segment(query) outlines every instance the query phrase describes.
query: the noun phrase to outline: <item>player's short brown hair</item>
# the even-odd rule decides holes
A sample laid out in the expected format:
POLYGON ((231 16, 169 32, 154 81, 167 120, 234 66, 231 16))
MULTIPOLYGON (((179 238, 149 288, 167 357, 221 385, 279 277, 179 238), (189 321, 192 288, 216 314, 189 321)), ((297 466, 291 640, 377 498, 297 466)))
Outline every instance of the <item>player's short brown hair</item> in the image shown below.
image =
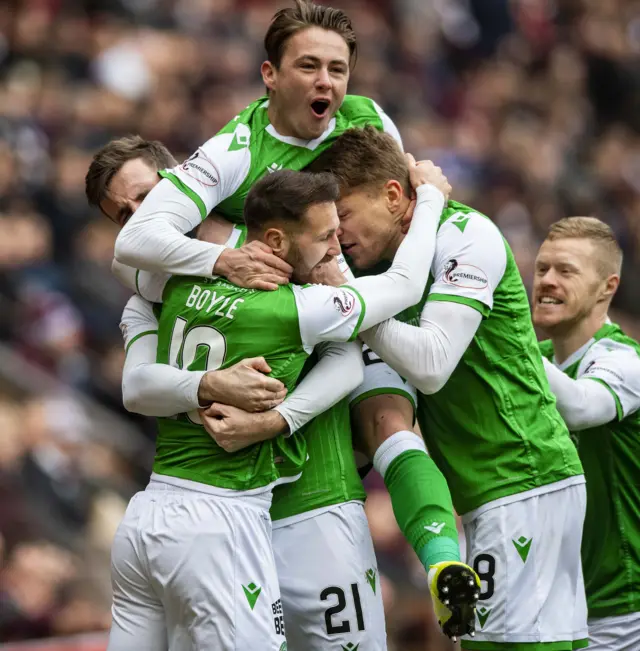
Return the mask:
POLYGON ((595 217, 581 216, 575 216, 562 219, 551 225, 546 239, 550 241, 565 239, 588 239, 593 243, 598 253, 597 265, 599 272, 603 278, 613 274, 620 275, 623 258, 623 253, 610 226, 595 217))
POLYGON ((254 184, 246 197, 243 215, 248 231, 254 233, 262 232, 275 221, 282 220, 295 227, 301 223, 309 208, 317 204, 335 202, 339 197, 339 188, 332 174, 314 174, 283 169, 267 175, 254 184))
POLYGON ((158 170, 175 166, 177 162, 167 148, 160 141, 150 141, 136 135, 131 135, 112 140, 104 146, 95 154, 85 177, 85 191, 87 199, 90 205, 97 206, 107 197, 109 186, 113 178, 126 162, 140 158, 150 166, 158 170))
POLYGON ((326 150, 306 168, 310 172, 330 172, 336 177, 342 194, 347 194, 356 189, 379 191, 390 180, 399 181, 407 195, 411 194, 409 175, 406 159, 398 144, 392 136, 369 125, 363 128, 351 128, 338 137, 332 146, 326 150))
POLYGON ((350 19, 343 10, 316 4, 309 0, 294 0, 294 7, 290 7, 279 10, 274 15, 265 36, 264 45, 268 59, 276 68, 280 67, 287 41, 297 32, 310 27, 317 27, 338 33, 344 40, 349 48, 350 58, 350 64, 354 65, 357 57, 357 39, 350 19))

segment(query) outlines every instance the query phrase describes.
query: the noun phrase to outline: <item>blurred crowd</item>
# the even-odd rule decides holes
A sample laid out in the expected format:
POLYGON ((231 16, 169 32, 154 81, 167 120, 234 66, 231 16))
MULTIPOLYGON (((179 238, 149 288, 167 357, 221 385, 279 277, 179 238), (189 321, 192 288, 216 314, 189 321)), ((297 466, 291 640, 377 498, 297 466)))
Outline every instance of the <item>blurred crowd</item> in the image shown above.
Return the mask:
MULTIPOLYGON (((108 545, 131 491, 145 483, 154 423, 127 415, 121 408, 120 375, 123 358, 118 321, 128 294, 110 275, 115 226, 86 205, 83 180, 93 152, 112 137, 132 133, 163 141, 181 161, 263 91, 258 72, 263 56, 262 39, 272 13, 288 0, 22 0, 0 4, 0 346, 13 360, 0 368, 0 641, 101 630, 109 624, 108 545), (122 420, 99 427, 83 396, 122 420), (117 431, 134 423, 126 439, 142 438, 138 447, 116 442, 117 431)), ((361 48, 349 92, 373 97, 396 121, 408 151, 441 164, 454 187, 453 197, 491 216, 509 239, 526 284, 530 286, 536 249, 550 223, 566 215, 596 215, 611 224, 625 252, 623 280, 612 314, 634 337, 640 337, 640 303, 636 288, 640 278, 640 1, 631 0, 335 0, 353 19, 361 48)), ((368 510, 385 580, 385 596, 393 642, 406 651, 451 647, 429 642, 433 629, 420 572, 395 526, 387 496, 373 477, 368 510)))

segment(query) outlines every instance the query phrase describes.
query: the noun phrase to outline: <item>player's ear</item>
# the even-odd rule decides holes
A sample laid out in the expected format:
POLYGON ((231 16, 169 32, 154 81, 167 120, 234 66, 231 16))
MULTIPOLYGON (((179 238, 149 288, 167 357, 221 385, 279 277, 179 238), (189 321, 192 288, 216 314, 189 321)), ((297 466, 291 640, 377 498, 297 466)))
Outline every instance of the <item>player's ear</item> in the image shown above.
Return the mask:
POLYGON ((268 228, 263 237, 263 242, 273 249, 274 254, 282 256, 286 254, 288 250, 288 239, 285 233, 281 230, 277 228, 268 228))
POLYGON ((268 90, 271 91, 275 90, 275 82, 276 70, 274 65, 269 61, 264 61, 261 66, 261 73, 263 82, 268 90))
POLYGON ((620 281, 620 277, 616 274, 612 274, 605 281, 600 300, 610 300, 616 292, 618 288, 620 281))
POLYGON ((400 183, 395 180, 389 180, 384 187, 385 196, 388 210, 392 213, 396 213, 399 209, 402 203, 402 199, 404 198, 404 192, 400 183))

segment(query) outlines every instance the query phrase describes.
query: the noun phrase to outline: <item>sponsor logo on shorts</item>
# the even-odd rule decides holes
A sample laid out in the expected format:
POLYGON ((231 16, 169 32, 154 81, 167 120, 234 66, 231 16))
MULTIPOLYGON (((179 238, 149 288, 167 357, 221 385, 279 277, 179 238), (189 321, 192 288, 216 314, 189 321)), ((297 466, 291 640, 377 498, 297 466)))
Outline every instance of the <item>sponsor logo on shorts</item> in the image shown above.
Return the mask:
POLYGON ((532 542, 532 538, 528 538, 528 540, 525 536, 521 536, 516 540, 512 540, 513 543, 517 551, 523 562, 526 562, 531 546, 532 542))
POLYGON ((355 298, 351 293, 345 290, 339 289, 333 299, 333 302, 336 310, 340 312, 344 317, 349 316, 353 312, 355 305, 355 298))
POLYGON ((365 576, 375 596, 376 593, 376 569, 371 568, 365 571, 365 576))
POLYGON ((433 522, 429 525, 425 525, 424 528, 425 529, 437 535, 441 532, 445 525, 444 521, 440 523, 434 522, 433 522))
POLYGON ((258 599, 260 595, 262 588, 252 582, 246 586, 242 585, 243 590, 246 597, 251 610, 253 610, 258 599))
MULTIPOLYGON (((274 616, 274 626, 276 634, 284 636, 285 634, 285 627, 283 615, 283 609, 281 599, 279 599, 272 603, 272 612, 274 616)), ((286 641, 280 648, 281 651, 286 650, 286 641)))
POLYGON ((492 609, 484 607, 485 606, 481 606, 477 608, 476 612, 478 619, 481 628, 483 628, 490 614, 492 609))
POLYGON ((472 265, 464 264, 459 264, 456 259, 450 259, 446 264, 444 274, 444 282, 461 288, 479 290, 488 287, 488 280, 486 274, 480 269, 472 265))
POLYGON ((196 151, 193 155, 182 164, 181 168, 186 174, 200 183, 208 187, 214 187, 218 185, 219 181, 219 174, 214 164, 200 151, 196 151))

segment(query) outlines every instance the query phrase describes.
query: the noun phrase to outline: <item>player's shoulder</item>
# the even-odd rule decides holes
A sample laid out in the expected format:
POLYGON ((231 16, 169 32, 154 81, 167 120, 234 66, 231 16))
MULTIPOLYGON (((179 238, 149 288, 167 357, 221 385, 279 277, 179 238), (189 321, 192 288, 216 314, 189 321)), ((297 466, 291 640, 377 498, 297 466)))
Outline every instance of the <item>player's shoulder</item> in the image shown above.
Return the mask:
POLYGON ((267 112, 268 96, 262 96, 250 104, 231 120, 200 148, 206 151, 223 149, 227 151, 248 150, 251 146, 255 139, 255 135, 263 130, 268 124, 268 116, 267 112))
POLYGON ((538 342, 541 355, 550 361, 553 361, 554 353, 554 349, 552 341, 548 339, 538 342))
POLYGON ((237 129, 239 125, 243 125, 250 130, 257 126, 268 119, 267 114, 268 96, 264 95, 257 99, 246 107, 225 125, 216 135, 228 133, 234 133, 237 129))
POLYGON ((457 247, 470 247, 476 250, 475 244, 482 244, 482 250, 488 253, 503 256, 506 249, 506 243, 497 225, 487 216, 470 207, 449 199, 441 215, 437 236, 437 243, 439 247, 450 245, 457 247))
POLYGON ((612 323, 608 323, 598 331, 595 337, 595 341, 585 357, 591 359, 604 356, 611 357, 618 357, 632 363, 640 363, 640 344, 635 340, 626 334, 618 324, 612 323))
POLYGON ((373 124, 381 129, 381 115, 382 109, 377 105, 375 101, 368 97, 356 95, 346 95, 340 108, 338 114, 348 121, 352 126, 364 126, 368 124, 373 124))
POLYGON ((455 227, 459 232, 464 233, 469 225, 475 229, 480 229, 501 235, 500 231, 496 224, 486 215, 471 207, 453 200, 449 200, 446 205, 442 213, 440 221, 440 227, 445 225, 455 227))

